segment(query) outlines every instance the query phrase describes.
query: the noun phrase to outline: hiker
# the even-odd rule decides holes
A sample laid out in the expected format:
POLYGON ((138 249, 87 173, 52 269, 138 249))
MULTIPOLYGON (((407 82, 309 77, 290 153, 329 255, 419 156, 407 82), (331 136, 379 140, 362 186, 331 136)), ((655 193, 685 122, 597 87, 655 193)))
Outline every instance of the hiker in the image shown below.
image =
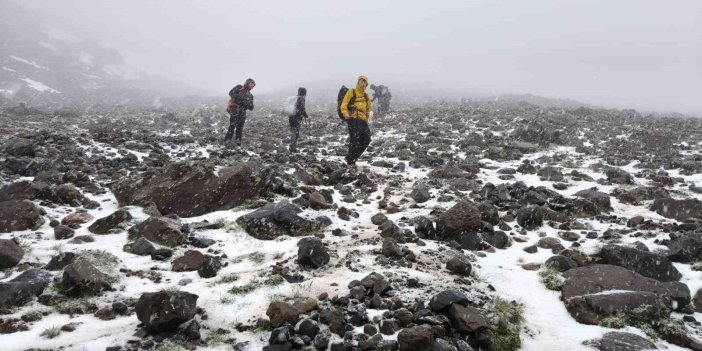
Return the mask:
POLYGON ((374 91, 372 101, 378 100, 379 104, 378 111, 379 116, 382 116, 389 112, 389 105, 391 98, 392 100, 392 95, 387 87, 383 85, 375 86, 377 85, 371 85, 370 88, 374 91))
POLYGON ((300 126, 303 118, 307 120, 308 124, 310 120, 305 108, 306 88, 300 87, 298 90, 297 97, 294 108, 294 113, 291 115, 289 115, 289 120, 291 135, 290 139, 289 152, 296 152, 297 141, 299 137, 300 130, 300 126))
POLYGON ((230 115, 230 122, 229 127, 224 140, 226 144, 235 134, 235 141, 238 146, 241 146, 242 133, 246 117, 246 110, 253 110, 254 106, 253 101, 253 96, 250 91, 254 88, 255 84, 254 79, 248 78, 243 86, 241 85, 237 85, 229 91, 230 100, 227 109, 230 115))
POLYGON ((348 122, 349 140, 349 147, 347 156, 345 158, 347 165, 355 165, 356 161, 362 154, 370 143, 371 139, 370 130, 368 125, 368 121, 371 110, 371 101, 365 91, 368 84, 368 79, 364 76, 359 76, 357 82, 356 87, 347 91, 340 105, 340 111, 343 117, 348 122))

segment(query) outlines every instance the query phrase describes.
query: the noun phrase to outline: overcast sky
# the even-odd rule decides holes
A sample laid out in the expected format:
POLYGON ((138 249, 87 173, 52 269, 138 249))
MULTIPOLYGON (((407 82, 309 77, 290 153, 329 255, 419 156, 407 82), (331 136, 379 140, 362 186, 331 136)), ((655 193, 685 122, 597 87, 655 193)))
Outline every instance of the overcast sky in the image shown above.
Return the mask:
POLYGON ((335 1, 120 0, 76 0, 68 1, 26 0, 21 3, 72 24, 88 36, 123 52, 128 62, 146 72, 168 76, 216 94, 225 94, 232 85, 250 77, 256 79, 258 93, 321 82, 353 83, 359 73, 369 76, 371 83, 385 83, 395 88, 424 86, 466 94, 530 93, 551 97, 570 98, 599 105, 688 112, 702 112, 702 0, 638 0, 570 1, 558 0, 470 1, 466 0, 404 1, 369 0, 335 1))

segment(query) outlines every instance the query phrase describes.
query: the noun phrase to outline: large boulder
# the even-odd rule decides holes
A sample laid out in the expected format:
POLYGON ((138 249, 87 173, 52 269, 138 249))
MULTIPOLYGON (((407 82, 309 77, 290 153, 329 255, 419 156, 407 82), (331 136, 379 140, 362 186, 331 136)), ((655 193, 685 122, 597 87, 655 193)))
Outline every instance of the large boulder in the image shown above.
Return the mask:
POLYGON ((295 308, 291 305, 285 302, 281 301, 273 301, 269 306, 265 314, 269 317, 272 327, 279 327, 287 323, 294 325, 298 322, 300 312, 295 308))
POLYGON ((441 292, 431 298, 429 305, 432 311, 436 312, 440 312, 444 311, 454 304, 459 304, 464 306, 468 305, 469 301, 468 297, 462 291, 454 289, 449 289, 441 292))
POLYGON ((436 224, 436 232, 439 239, 447 241, 454 240, 460 244, 465 249, 475 250, 482 240, 476 233, 482 226, 481 217, 481 213, 476 205, 469 201, 461 201, 448 210, 441 214, 436 224))
POLYGON ((589 200, 599 207, 601 210, 606 211, 611 210, 611 206, 610 195, 606 193, 597 190, 591 189, 587 189, 585 190, 581 190, 574 195, 588 200, 589 200))
POLYGON ((134 307, 139 320, 149 332, 154 333, 172 331, 176 330, 179 325, 193 318, 197 311, 197 304, 198 295, 182 291, 161 291, 154 293, 143 293, 134 307))
POLYGON ((539 206, 530 205, 520 208, 517 212, 517 221, 519 225, 526 229, 531 230, 538 228, 542 225, 543 221, 544 213, 543 209, 539 206))
POLYGON ((610 167, 605 170, 605 174, 607 178, 607 180, 613 183, 618 184, 634 184, 634 180, 632 175, 626 171, 622 169, 614 167, 610 167))
POLYGON ((129 229, 130 237, 136 238, 143 237, 154 243, 171 247, 183 244, 186 240, 186 238, 180 229, 180 225, 178 221, 167 217, 149 217, 148 219, 136 225, 129 229))
POLYGON ((318 222, 309 220, 301 217, 296 214, 302 211, 288 202, 280 202, 278 203, 270 203, 257 210, 240 217, 236 221, 246 232, 257 239, 266 240, 271 240, 283 235, 294 236, 302 236, 311 234, 318 230, 320 226, 318 222))
POLYGON ((28 302, 32 297, 39 296, 52 280, 53 274, 47 271, 38 269, 29 269, 13 279, 6 282, 0 282, 0 307, 19 306, 28 302))
POLYGON ((17 265, 20 261, 24 255, 24 251, 18 244, 16 241, 8 239, 0 239, 0 269, 5 269, 13 267, 17 265))
POLYGON ((319 268, 327 264, 330 260, 330 256, 326 248, 320 239, 313 237, 308 237, 299 240, 297 244, 298 248, 298 264, 309 266, 313 268, 319 268))
POLYGON ((85 296, 91 296, 100 294, 104 290, 112 290, 109 278, 106 274, 100 271, 87 261, 79 259, 64 268, 62 283, 62 290, 65 295, 74 297, 85 296))
POLYGON ((680 200, 669 198, 659 198, 654 200, 651 209, 662 216, 678 220, 683 220, 694 217, 698 217, 702 212, 702 201, 695 199, 686 199, 680 200))
POLYGON ((651 278, 645 277, 635 272, 619 266, 600 264, 571 269, 563 273, 565 280, 562 288, 561 297, 571 315, 581 323, 590 324, 597 324, 605 317, 622 312, 629 312, 647 306, 652 306, 655 312, 664 312, 669 308, 680 310, 687 306, 691 301, 690 292, 686 284, 675 282, 663 283, 651 278))
POLYGON ((634 271, 644 276, 665 282, 678 281, 682 276, 680 272, 674 267, 671 261, 667 257, 646 251, 642 251, 634 248, 616 245, 606 245, 601 250, 600 255, 604 263, 623 267, 634 271))
POLYGON ((3 147, 4 151, 9 155, 20 157, 24 156, 27 157, 34 157, 36 154, 36 146, 33 140, 26 139, 17 137, 13 137, 4 144, 3 147))
POLYGON ((481 311, 471 306, 465 306, 458 304, 452 304, 448 311, 448 317, 450 318, 452 326, 458 331, 465 334, 474 333, 479 333, 489 328, 490 325, 487 319, 481 311))
POLYGON ((434 329, 428 325, 420 325, 401 330, 397 337, 400 351, 425 351, 429 347, 435 339, 434 329))
POLYGON ((173 260, 172 265, 172 271, 178 272, 191 271, 195 271, 201 268, 205 262, 205 256, 200 251, 194 250, 188 250, 180 257, 173 260))
POLYGON ((0 233, 6 233, 14 231, 20 231, 30 229, 35 230, 44 224, 43 211, 33 203, 31 201, 12 200, 8 201, 0 202, 0 233))
POLYGON ((680 235, 680 236, 673 238, 668 244, 669 251, 668 258, 673 261, 686 263, 700 261, 702 258, 702 238, 694 235, 680 235))
POLYGON ((604 334, 601 339, 587 343, 596 347, 601 351, 639 351, 654 350, 658 349, 654 343, 643 337, 635 334, 623 332, 609 332, 604 334))
POLYGON ((105 217, 100 218, 88 227, 89 231, 96 234, 109 234, 112 230, 119 229, 120 224, 127 222, 133 218, 129 212, 125 209, 120 209, 109 215, 105 217))
POLYGON ((176 214, 182 217, 198 216, 210 212, 229 209, 242 204, 246 201, 258 197, 268 190, 271 180, 271 171, 253 163, 240 163, 233 166, 223 168, 216 173, 210 166, 200 163, 182 162, 171 164, 152 174, 143 177, 122 179, 111 188, 121 205, 131 205, 148 206, 153 203, 162 214, 176 214))

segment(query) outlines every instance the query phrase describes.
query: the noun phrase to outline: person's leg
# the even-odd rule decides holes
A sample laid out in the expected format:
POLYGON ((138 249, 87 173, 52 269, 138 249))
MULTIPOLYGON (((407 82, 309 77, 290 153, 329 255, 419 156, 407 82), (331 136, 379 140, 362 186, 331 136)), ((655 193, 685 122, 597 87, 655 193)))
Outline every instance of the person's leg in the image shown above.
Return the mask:
POLYGON ((236 119, 235 115, 231 114, 230 115, 230 122, 228 128, 228 130, 224 138, 225 142, 232 139, 234 132, 234 131, 236 124, 236 119))
POLYGON ((358 133, 358 146, 356 159, 360 157, 369 145, 371 141, 370 129, 366 122, 360 122, 360 125, 358 133))
POLYGON ((244 125, 245 123, 245 116, 240 115, 237 119, 236 124, 235 140, 239 146, 241 143, 244 125))
POLYGON ((290 142, 289 149, 291 152, 295 152, 298 138, 299 138, 300 124, 296 117, 290 117, 289 120, 291 134, 290 137, 290 142))
POLYGON ((357 159, 356 152, 358 145, 357 120, 352 118, 347 121, 348 125, 349 135, 349 141, 348 152, 346 158, 347 164, 351 164, 355 163, 356 157, 357 159))

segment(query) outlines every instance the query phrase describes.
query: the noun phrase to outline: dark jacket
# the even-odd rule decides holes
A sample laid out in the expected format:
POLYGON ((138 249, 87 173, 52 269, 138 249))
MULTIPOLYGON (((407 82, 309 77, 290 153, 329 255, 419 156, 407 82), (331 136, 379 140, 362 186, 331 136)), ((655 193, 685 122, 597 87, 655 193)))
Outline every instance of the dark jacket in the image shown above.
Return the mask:
POLYGON ((295 114, 292 116, 299 118, 303 117, 308 119, 308 115, 305 108, 306 89, 304 88, 299 88, 298 91, 297 99, 295 107, 295 114))
POLYGON ((250 91, 246 89, 241 85, 238 85, 230 90, 229 95, 238 107, 238 115, 246 117, 246 110, 253 110, 254 106, 253 100, 253 96, 250 91))

